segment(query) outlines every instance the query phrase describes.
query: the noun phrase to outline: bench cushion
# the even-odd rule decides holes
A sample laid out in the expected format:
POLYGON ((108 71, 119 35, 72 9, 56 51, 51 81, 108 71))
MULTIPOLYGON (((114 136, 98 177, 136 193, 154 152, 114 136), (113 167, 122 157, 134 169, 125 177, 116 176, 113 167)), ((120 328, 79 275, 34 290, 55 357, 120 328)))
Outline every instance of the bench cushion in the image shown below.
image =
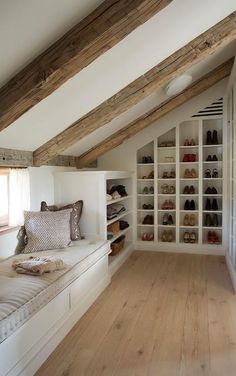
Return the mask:
POLYGON ((109 242, 97 241, 80 240, 72 243, 72 246, 64 249, 45 251, 30 254, 33 256, 44 256, 53 255, 61 258, 66 265, 65 269, 45 274, 41 276, 34 276, 18 274, 13 270, 11 266, 14 259, 26 259, 26 254, 17 255, 0 262, 0 343, 3 341, 58 294, 66 287, 92 266, 101 258, 109 253, 109 242))

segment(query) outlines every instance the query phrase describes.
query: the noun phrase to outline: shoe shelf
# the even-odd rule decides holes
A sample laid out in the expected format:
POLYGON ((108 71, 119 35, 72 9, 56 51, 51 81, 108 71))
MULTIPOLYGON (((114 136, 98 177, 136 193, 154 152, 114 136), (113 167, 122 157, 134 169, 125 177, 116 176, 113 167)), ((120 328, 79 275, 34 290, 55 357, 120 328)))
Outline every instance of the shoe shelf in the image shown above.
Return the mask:
POLYGON ((116 203, 132 198, 132 196, 130 195, 122 197, 119 198, 107 201, 106 203, 107 207, 108 205, 112 205, 112 204, 116 203))
POLYGON ((112 237, 113 238, 108 239, 110 242, 111 243, 117 239, 121 236, 125 234, 129 231, 133 229, 132 228, 130 225, 129 227, 123 230, 121 230, 112 237))
POLYGON ((137 163, 137 166, 147 167, 150 166, 154 166, 154 163, 137 163))
POLYGON ((154 179, 140 178, 138 179, 136 180, 138 181, 153 181, 154 179))
POLYGON ((225 183, 224 178, 224 169, 223 124, 222 117, 210 117, 190 120, 183 122, 143 147, 137 153, 137 240, 142 240, 143 234, 145 239, 145 232, 151 232, 154 237, 153 243, 168 244, 188 244, 201 246, 207 244, 211 247, 221 244, 223 239, 224 217, 223 207, 225 183), (140 181, 143 166, 141 158, 153 158, 154 163, 150 167, 149 173, 153 171, 154 178, 152 182, 154 195, 141 194, 140 181), (145 225, 140 223, 140 212, 144 218, 150 213, 153 218, 153 225, 145 225), (217 215, 214 219, 219 226, 205 226, 206 217, 211 214, 213 224, 213 215, 217 215), (141 206, 150 200, 154 208, 150 210, 144 210, 141 206), (171 217, 174 224, 168 224, 165 217, 168 213, 171 217), (174 209, 163 208, 161 207, 170 201, 170 207, 174 204, 174 209), (211 208, 213 204, 218 210, 206 210, 205 206, 211 208), (204 177, 207 169, 209 174, 216 177, 204 177), (218 192, 206 194, 205 191, 218 192))
POLYGON ((123 213, 109 220, 107 220, 107 226, 117 221, 118 221, 124 217, 132 213, 130 212, 132 211, 123 211, 125 212, 121 212, 123 213))

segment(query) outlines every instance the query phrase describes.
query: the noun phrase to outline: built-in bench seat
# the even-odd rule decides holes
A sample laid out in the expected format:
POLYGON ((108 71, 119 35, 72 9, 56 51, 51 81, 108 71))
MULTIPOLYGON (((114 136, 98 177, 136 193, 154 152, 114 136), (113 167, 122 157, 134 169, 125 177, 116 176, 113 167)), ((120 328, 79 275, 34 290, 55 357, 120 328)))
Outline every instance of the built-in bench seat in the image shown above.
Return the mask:
POLYGON ((46 251, 34 253, 27 255, 17 255, 0 262, 0 368, 0 375, 29 375, 29 369, 34 373, 44 360, 92 303, 110 281, 108 270, 108 255, 110 251, 109 243, 102 241, 93 241, 84 240, 73 243, 71 247, 61 250, 46 251), (42 276, 33 276, 16 273, 12 268, 13 259, 24 259, 32 255, 55 255, 61 258, 66 265, 65 269, 50 273, 46 273, 42 276))

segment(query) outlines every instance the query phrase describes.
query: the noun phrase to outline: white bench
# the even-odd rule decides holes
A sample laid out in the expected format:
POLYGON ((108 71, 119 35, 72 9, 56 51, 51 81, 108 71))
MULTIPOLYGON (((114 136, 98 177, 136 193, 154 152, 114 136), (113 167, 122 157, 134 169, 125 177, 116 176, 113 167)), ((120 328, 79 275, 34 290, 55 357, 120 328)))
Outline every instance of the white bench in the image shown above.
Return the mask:
POLYGON ((0 376, 26 376, 33 375, 70 330, 92 304, 104 289, 110 283, 110 276, 108 270, 108 255, 110 251, 109 243, 102 241, 87 245, 82 241, 81 245, 76 247, 76 251, 83 253, 83 256, 77 265, 80 271, 77 278, 76 278, 22 325, 17 329, 0 344, 0 376), (87 248, 91 253, 91 257, 85 252, 87 248))

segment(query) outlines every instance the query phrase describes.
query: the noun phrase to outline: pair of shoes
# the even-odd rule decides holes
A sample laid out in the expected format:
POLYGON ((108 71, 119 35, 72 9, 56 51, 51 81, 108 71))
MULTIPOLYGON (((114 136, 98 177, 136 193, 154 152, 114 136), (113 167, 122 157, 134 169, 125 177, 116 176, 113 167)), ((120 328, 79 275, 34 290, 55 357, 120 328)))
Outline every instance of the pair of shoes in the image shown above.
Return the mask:
POLYGON ((154 208, 155 207, 151 204, 143 204, 143 206, 142 206, 144 210, 153 210, 154 208))
POLYGON ((170 186, 166 184, 163 184, 161 187, 161 193, 164 194, 175 194, 175 186, 171 185, 170 186))
POLYGON ((161 238, 162 242, 172 242, 174 239, 174 235, 172 230, 164 230, 162 233, 161 238))
POLYGON ((172 215, 166 213, 165 215, 164 213, 162 224, 165 225, 173 225, 174 222, 173 219, 172 215))
POLYGON ((142 223, 142 224, 149 225, 153 225, 154 223, 154 219, 153 215, 146 215, 143 220, 142 223))
POLYGON ((214 199, 213 198, 212 203, 211 205, 211 200, 209 199, 206 200, 205 210, 209 211, 214 210, 212 211, 217 211, 218 209, 218 204, 216 199, 214 199))
POLYGON ((210 188, 212 187, 209 187, 205 190, 205 194, 218 194, 217 189, 214 187, 210 188))
POLYGON ((219 237, 215 231, 208 231, 207 240, 208 244, 220 244, 221 242, 219 237))
POLYGON ((164 159, 165 162, 170 163, 175 163, 175 158, 172 156, 165 156, 164 159))
POLYGON ((192 170, 186 169, 185 168, 184 174, 184 178, 197 178, 197 173, 195 169, 190 169, 192 170))
POLYGON ((188 215, 187 213, 184 217, 184 226, 195 226, 196 222, 196 218, 194 214, 188 215))
POLYGON ((212 171, 209 169, 205 170, 205 178, 218 178, 218 172, 216 168, 215 167, 212 171))
POLYGON ((211 131, 207 131, 207 135, 206 144, 209 145, 215 145, 219 144, 218 139, 218 135, 216 130, 213 130, 213 134, 211 131))
POLYGON ((170 200, 165 200, 164 203, 163 203, 161 208, 163 209, 161 210, 173 210, 175 206, 174 202, 170 200))
POLYGON ((218 227, 218 218, 217 214, 213 214, 212 217, 210 214, 206 214, 205 221, 205 226, 212 227, 218 227))
POLYGON ((152 171, 148 174, 150 175, 146 175, 141 178, 143 179, 154 179, 154 171, 152 171))
POLYGON ((148 188, 146 185, 143 189, 142 193, 145 194, 154 194, 154 187, 152 186, 148 188))
POLYGON ((195 210, 195 202, 194 200, 188 201, 190 200, 186 200, 184 206, 184 210, 195 210))
POLYGON ((218 161, 218 159, 216 155, 210 156, 212 155, 208 155, 208 158, 207 156, 206 161, 218 161))
POLYGON ((150 156, 146 156, 142 157, 142 163, 145 164, 150 163, 154 163, 152 157, 150 156))
POLYGON ((162 142, 159 146, 160 147, 174 147, 175 145, 176 144, 172 141, 166 141, 162 142))
POLYGON ((168 171, 164 171, 162 177, 162 179, 175 179, 176 175, 174 170, 171 170, 169 174, 168 171))
POLYGON ((184 154, 184 156, 182 162, 196 162, 197 160, 197 155, 195 154, 184 154))
POLYGON ((187 139, 185 139, 184 144, 184 146, 195 146, 196 144, 195 140, 193 138, 189 140, 187 139))
POLYGON ((189 194, 195 194, 195 189, 193 185, 189 186, 188 185, 184 187, 183 194, 186 194, 184 195, 189 194))
POLYGON ((141 238, 142 238, 143 241, 153 241, 154 239, 154 234, 152 233, 143 233, 141 238))
POLYGON ((186 231, 184 234, 184 238, 183 236, 184 243, 196 243, 196 233, 194 232, 190 232, 186 231))

